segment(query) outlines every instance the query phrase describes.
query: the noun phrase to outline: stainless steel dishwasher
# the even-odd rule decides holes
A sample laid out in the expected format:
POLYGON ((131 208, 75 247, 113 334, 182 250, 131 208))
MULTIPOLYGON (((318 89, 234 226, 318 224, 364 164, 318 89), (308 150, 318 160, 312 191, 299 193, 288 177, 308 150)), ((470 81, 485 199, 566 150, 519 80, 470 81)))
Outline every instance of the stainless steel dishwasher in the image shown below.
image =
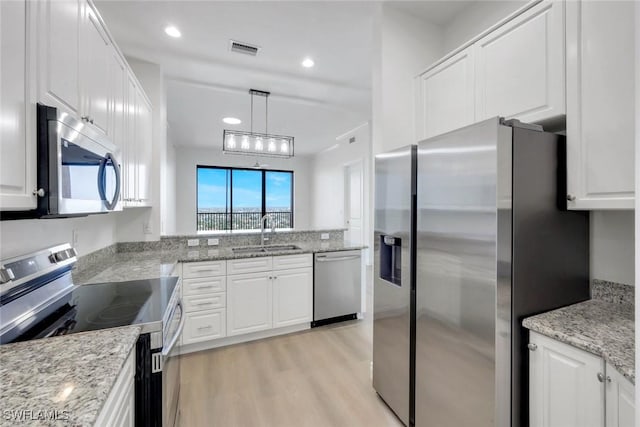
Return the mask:
POLYGON ((357 314, 361 309, 361 250, 356 250, 335 252, 317 253, 314 257, 314 302, 313 327, 344 320, 355 319, 357 314))

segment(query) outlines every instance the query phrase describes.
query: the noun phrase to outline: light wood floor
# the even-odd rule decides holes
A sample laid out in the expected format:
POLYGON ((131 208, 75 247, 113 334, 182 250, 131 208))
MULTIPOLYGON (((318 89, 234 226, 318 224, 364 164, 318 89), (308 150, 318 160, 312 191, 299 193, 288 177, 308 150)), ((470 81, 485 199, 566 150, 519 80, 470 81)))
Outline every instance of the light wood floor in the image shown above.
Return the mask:
POLYGON ((280 427, 319 426, 323 427, 356 426, 403 426, 378 397, 371 385, 371 344, 372 332, 370 320, 358 320, 322 327, 299 333, 190 354, 183 357, 180 417, 180 425, 186 427, 210 426, 239 427, 275 426, 280 427))

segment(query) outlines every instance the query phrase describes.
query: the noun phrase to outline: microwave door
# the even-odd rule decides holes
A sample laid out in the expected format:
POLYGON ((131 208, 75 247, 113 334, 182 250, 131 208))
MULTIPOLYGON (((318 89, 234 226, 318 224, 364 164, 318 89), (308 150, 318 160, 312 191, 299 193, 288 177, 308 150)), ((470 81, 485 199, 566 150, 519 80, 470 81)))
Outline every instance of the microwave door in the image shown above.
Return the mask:
POLYGON ((101 145, 72 128, 58 122, 58 148, 59 158, 57 198, 58 214, 63 215, 70 214, 107 212, 115 209, 119 201, 120 189, 120 169, 114 155, 101 145))

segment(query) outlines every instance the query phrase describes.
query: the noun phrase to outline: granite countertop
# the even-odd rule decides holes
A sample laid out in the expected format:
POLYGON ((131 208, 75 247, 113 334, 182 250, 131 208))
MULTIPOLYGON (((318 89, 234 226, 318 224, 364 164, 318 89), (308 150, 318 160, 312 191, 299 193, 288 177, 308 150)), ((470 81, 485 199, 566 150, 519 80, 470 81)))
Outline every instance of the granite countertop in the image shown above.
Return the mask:
POLYGON ((97 418, 127 358, 134 347, 141 329, 135 326, 88 332, 10 344, 0 345, 0 426, 18 425, 45 426, 71 425, 76 426, 92 426, 97 418), (40 418, 44 418, 43 414, 57 411, 58 420, 37 419, 40 410, 40 418), (12 413, 28 417, 21 421, 12 419, 12 413))
POLYGON ((172 249, 155 249, 149 250, 141 246, 138 252, 117 252, 102 256, 98 262, 94 262, 88 267, 77 268, 73 273, 74 284, 78 285, 150 279, 169 276, 178 262, 214 261, 257 257, 272 256, 354 250, 360 250, 366 248, 365 246, 331 242, 293 242, 301 249, 250 253, 234 253, 231 247, 180 247, 172 249))
POLYGON ((118 252, 101 258, 100 261, 86 268, 78 268, 73 271, 73 278, 74 284, 78 285, 151 279, 169 276, 172 272, 178 260, 167 256, 163 251, 154 251, 132 252, 118 252))
POLYGON ((617 304, 596 299, 587 301, 527 318, 523 322, 523 326, 533 331, 598 355, 613 366, 623 375, 635 384, 635 349, 634 306, 629 304, 617 304))
POLYGON ((325 243, 317 242, 294 242, 290 244, 298 247, 301 249, 291 250, 279 250, 267 252, 243 253, 234 253, 231 247, 215 248, 217 247, 207 247, 183 248, 172 251, 163 251, 165 259, 174 259, 178 262, 187 262, 210 261, 261 257, 270 256, 277 256, 298 254, 332 252, 337 251, 360 250, 365 249, 367 246, 330 242, 325 243))

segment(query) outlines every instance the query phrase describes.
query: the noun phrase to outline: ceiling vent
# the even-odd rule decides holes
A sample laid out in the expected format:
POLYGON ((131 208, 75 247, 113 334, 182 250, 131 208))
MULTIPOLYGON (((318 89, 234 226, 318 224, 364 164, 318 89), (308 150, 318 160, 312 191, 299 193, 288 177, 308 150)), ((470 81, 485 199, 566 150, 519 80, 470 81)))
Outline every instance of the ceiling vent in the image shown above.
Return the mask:
POLYGON ((229 45, 230 51, 234 52, 248 55, 252 56, 256 56, 260 48, 257 46, 246 43, 231 40, 229 45))

